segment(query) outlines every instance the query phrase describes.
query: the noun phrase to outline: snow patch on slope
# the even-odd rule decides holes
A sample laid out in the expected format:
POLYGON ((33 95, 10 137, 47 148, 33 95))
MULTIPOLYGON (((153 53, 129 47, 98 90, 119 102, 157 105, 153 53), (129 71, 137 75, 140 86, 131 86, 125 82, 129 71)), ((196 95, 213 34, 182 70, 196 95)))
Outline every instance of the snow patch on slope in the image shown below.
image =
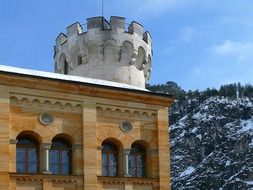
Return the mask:
POLYGON ((191 166, 190 166, 188 167, 187 167, 185 171, 183 171, 180 175, 180 177, 182 177, 192 174, 195 170, 195 168, 191 166))

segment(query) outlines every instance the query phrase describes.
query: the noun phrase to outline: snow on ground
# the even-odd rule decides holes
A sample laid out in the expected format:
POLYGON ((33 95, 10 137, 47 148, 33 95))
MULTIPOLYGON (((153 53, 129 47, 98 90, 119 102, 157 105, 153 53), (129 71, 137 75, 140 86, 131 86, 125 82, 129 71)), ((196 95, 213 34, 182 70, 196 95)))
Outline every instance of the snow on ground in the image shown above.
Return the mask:
POLYGON ((185 177, 183 176, 189 175, 195 171, 195 167, 194 169, 192 166, 188 166, 190 167, 187 167, 185 171, 181 172, 180 177, 185 177))
POLYGON ((231 161, 229 160, 227 160, 225 166, 229 166, 231 163, 231 161))
POLYGON ((243 127, 237 132, 245 132, 251 130, 253 130, 253 120, 251 117, 251 119, 244 121, 242 121, 242 123, 243 127))
POLYGON ((253 185, 253 181, 244 181, 249 185, 253 185))

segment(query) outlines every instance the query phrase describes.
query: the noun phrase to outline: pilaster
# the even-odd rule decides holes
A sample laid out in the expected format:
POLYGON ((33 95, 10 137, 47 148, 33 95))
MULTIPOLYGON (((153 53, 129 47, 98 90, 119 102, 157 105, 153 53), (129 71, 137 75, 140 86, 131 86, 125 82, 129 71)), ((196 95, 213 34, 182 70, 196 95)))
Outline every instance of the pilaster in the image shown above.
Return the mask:
POLYGON ((82 175, 83 173, 83 145, 79 144, 74 144, 72 147, 72 156, 73 154, 72 160, 72 164, 73 168, 72 169, 73 175, 82 175))
POLYGON ((96 102, 95 102, 90 99, 89 101, 85 101, 83 104, 83 143, 84 149, 83 153, 84 157, 83 163, 84 167, 84 189, 87 190, 96 190, 97 188, 97 153, 96 132, 97 115, 96 110, 96 102))
POLYGON ((53 190, 52 182, 48 179, 44 179, 43 182, 43 190, 53 190))
POLYGON ((158 110, 158 119, 157 123, 158 127, 158 138, 159 154, 158 152, 159 158, 159 189, 164 190, 170 190, 170 169, 169 150, 169 141, 168 122, 168 108, 166 108, 158 110))
POLYGON ((10 103, 9 92, 0 88, 0 135, 0 154, 1 152, 0 161, 0 190, 5 190, 9 189, 9 173, 8 175, 9 169, 9 159, 10 161, 9 154, 9 121, 10 107, 10 103))

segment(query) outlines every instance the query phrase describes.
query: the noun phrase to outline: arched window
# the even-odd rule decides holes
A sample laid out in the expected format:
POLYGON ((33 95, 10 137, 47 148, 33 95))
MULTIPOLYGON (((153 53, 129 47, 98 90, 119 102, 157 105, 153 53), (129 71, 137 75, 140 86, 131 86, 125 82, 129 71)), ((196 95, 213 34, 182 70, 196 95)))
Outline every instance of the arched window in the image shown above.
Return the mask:
POLYGON ((20 136, 17 138, 16 151, 16 171, 19 173, 37 173, 38 171, 38 144, 36 140, 29 136, 20 136))
POLYGON ((145 166, 146 152, 145 148, 144 148, 140 145, 136 143, 135 143, 131 146, 131 150, 128 159, 129 172, 130 176, 137 177, 144 177, 145 175, 145 166))
POLYGON ((118 150, 116 146, 112 143, 110 142, 106 142, 102 144, 103 148, 102 149, 102 175, 105 176, 117 176, 118 164, 118 150))
POLYGON ((61 138, 54 138, 51 146, 49 158, 50 158, 50 170, 52 173, 53 174, 58 174, 67 175, 71 173, 71 146, 65 139, 61 138))

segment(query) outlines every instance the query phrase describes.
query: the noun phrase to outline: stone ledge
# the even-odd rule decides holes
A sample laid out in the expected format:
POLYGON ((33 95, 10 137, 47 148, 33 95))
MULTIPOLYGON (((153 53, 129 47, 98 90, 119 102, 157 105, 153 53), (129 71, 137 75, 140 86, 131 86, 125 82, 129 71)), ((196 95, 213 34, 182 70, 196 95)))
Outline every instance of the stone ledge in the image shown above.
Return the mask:
POLYGON ((18 181, 25 181, 23 182, 30 181, 39 182, 43 182, 43 180, 49 180, 55 183, 76 183, 81 181, 82 183, 83 179, 83 175, 63 175, 45 174, 33 174, 9 173, 9 175, 11 179, 15 179, 18 181))
POLYGON ((106 176, 97 176, 100 183, 107 184, 125 184, 142 185, 157 185, 159 183, 159 179, 157 178, 150 178, 132 177, 120 177, 114 176, 116 177, 106 176))

